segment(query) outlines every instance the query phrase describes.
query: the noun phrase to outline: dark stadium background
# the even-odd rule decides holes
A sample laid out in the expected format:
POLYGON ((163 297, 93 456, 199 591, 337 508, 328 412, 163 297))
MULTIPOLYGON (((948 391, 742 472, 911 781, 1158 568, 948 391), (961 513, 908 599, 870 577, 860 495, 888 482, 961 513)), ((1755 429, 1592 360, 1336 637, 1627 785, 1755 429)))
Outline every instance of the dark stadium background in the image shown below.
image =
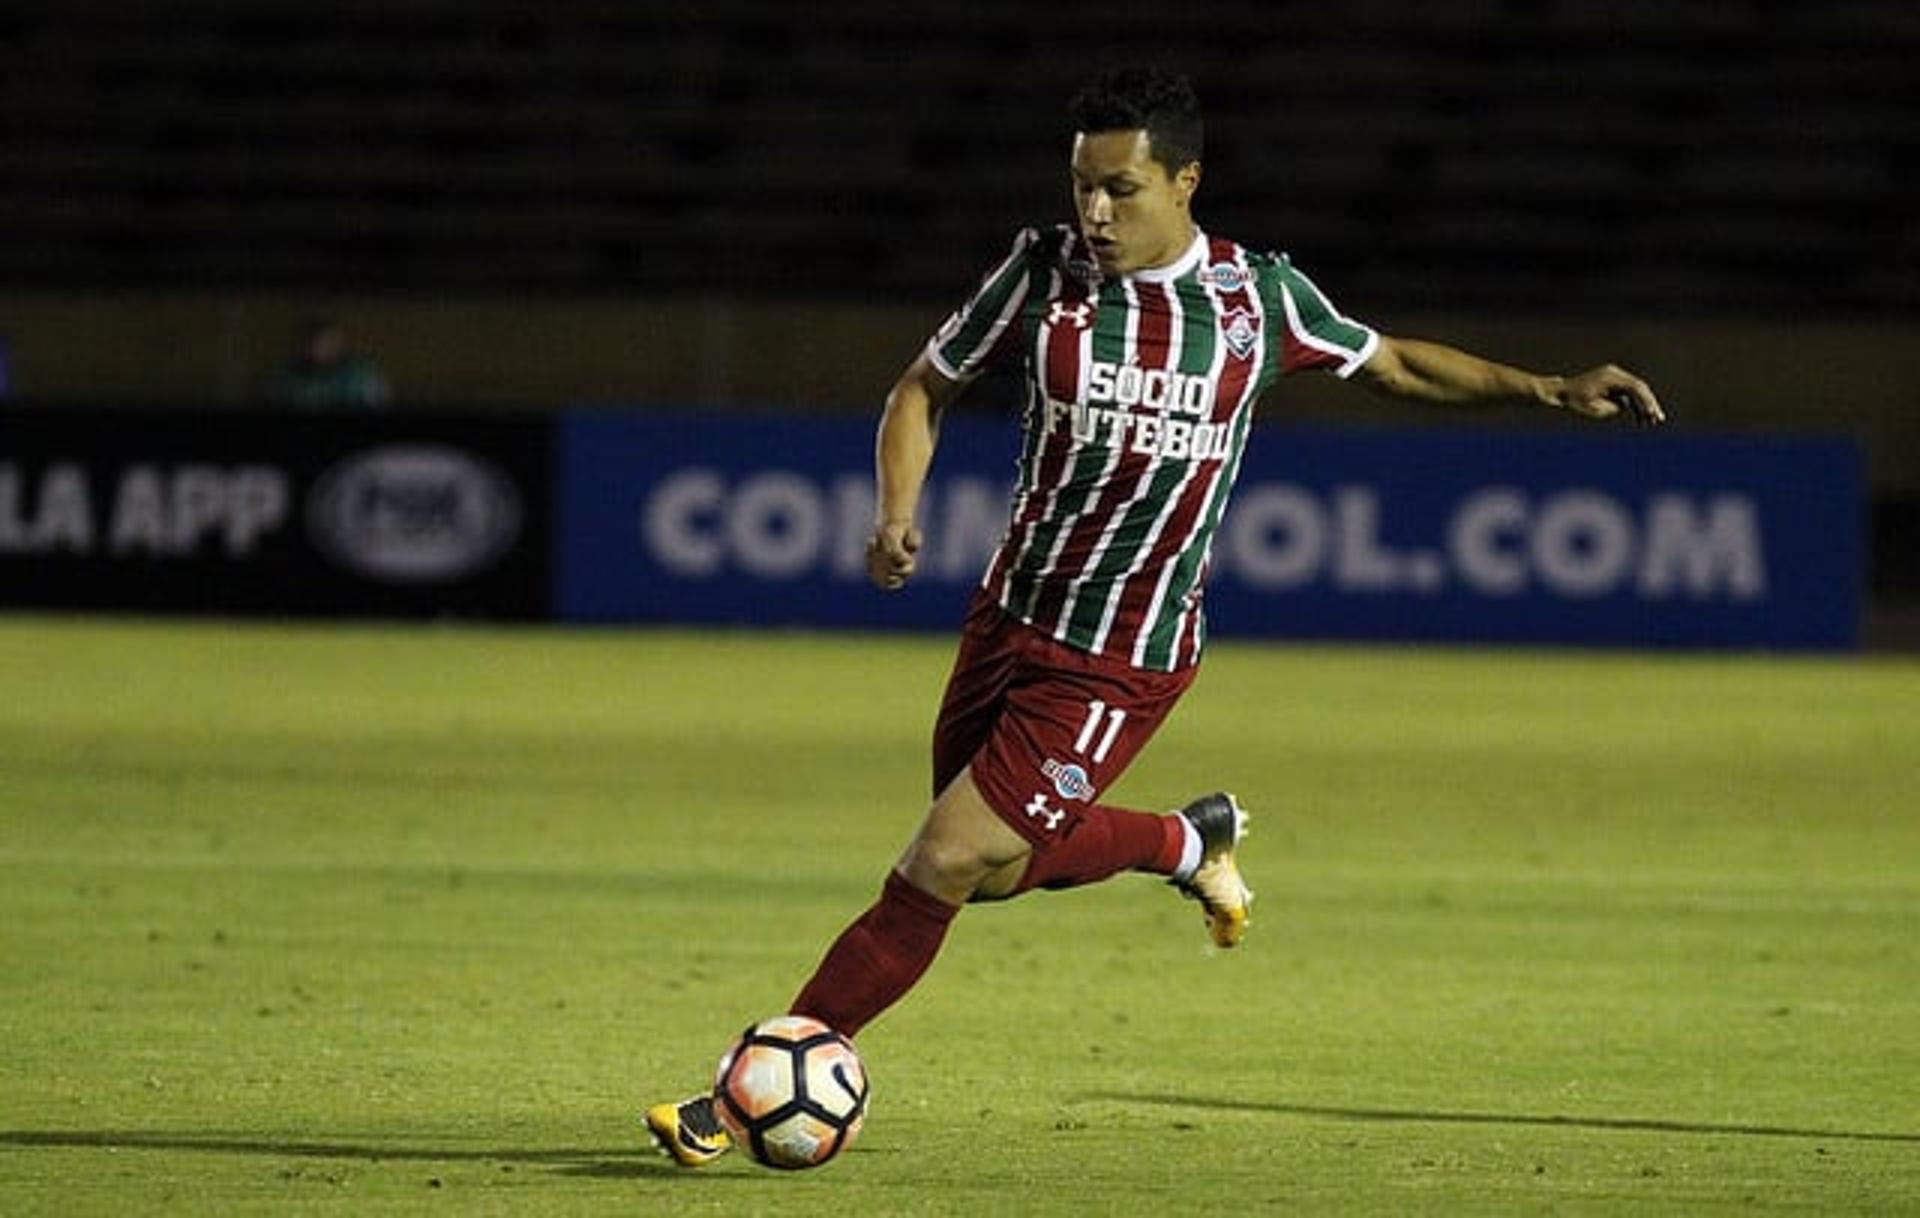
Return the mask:
MULTIPOLYGON (((1920 9, 1904 3, 1671 0, 1555 0, 1137 5, 718 0, 698 4, 383 0, 318 2, 71 0, 0 5, 0 319, 9 406, 250 409, 300 316, 334 312, 392 375, 401 410, 542 410, 589 403, 870 412, 895 369, 1023 223, 1065 214, 1062 99, 1089 68, 1111 59, 1158 59, 1191 72, 1211 113, 1203 223, 1293 252, 1355 316, 1539 367, 1615 357, 1650 377, 1684 428, 1712 431, 1844 431, 1865 441, 1873 508, 1874 641, 1897 641, 1920 596, 1920 173, 1920 9)), ((1286 408, 1314 419, 1380 417, 1380 407, 1332 386, 1310 386, 1286 408)))

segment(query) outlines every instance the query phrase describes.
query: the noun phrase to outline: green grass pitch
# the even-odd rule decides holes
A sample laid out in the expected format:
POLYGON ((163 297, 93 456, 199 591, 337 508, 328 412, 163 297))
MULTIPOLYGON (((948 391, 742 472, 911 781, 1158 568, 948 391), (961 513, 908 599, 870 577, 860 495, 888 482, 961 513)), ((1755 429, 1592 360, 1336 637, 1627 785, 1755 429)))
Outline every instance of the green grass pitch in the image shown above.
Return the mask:
POLYGON ((1235 790, 1256 816, 1243 863, 1260 901, 1244 948, 1212 953, 1196 909, 1145 877, 965 911, 926 982, 861 1037, 876 1093, 864 1138, 839 1161, 806 1176, 768 1173, 736 1156, 702 1173, 677 1172, 640 1145, 638 1108, 700 1085, 732 1032, 783 1007, 833 934, 870 900, 924 807, 926 735, 952 645, 947 638, 0 620, 0 1213, 994 1214, 1920 1212, 1920 668, 1911 661, 1220 645, 1181 709, 1113 796, 1160 809, 1220 785, 1235 790))

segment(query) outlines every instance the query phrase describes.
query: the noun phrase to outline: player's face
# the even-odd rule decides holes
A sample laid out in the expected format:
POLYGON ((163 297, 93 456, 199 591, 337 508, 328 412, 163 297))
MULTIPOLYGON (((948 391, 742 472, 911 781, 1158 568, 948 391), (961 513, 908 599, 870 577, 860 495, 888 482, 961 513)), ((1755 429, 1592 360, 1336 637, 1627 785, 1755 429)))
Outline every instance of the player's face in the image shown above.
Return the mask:
POLYGON ((1190 201, 1199 181, 1200 165, 1193 161, 1172 172, 1152 158, 1148 132, 1141 130, 1077 133, 1071 160, 1072 186, 1079 225, 1105 275, 1120 275, 1164 265, 1177 260, 1194 238, 1190 201))

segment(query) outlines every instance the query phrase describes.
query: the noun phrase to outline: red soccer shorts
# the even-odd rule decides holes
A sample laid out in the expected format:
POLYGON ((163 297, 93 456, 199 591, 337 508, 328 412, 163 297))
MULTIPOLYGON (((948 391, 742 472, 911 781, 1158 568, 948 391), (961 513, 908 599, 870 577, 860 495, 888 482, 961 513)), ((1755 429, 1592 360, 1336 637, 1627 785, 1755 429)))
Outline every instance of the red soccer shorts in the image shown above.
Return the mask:
POLYGON ((935 797, 967 766, 984 799, 1008 824, 1038 848, 1065 837, 1146 744, 1196 676, 1196 666, 1170 673, 1139 670, 1122 660, 1092 655, 1067 646, 1005 612, 984 591, 975 593, 934 731, 933 752, 935 797))

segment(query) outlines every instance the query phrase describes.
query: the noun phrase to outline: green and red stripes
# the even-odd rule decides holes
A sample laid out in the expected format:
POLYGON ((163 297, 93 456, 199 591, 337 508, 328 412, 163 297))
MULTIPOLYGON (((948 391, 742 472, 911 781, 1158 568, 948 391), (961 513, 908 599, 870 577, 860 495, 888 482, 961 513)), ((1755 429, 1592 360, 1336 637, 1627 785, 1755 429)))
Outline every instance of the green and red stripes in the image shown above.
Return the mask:
POLYGON ((983 583, 1006 609, 1072 647, 1125 657, 1138 667, 1170 672, 1197 661, 1205 636, 1201 599, 1211 542, 1225 511, 1250 429, 1253 403, 1283 372, 1324 367, 1346 375, 1363 363, 1377 341, 1372 331, 1337 312, 1315 285, 1281 256, 1253 254, 1232 241, 1201 236, 1173 266, 1101 282, 1079 235, 1063 227, 1022 232, 1014 249, 928 347, 943 371, 970 377, 994 353, 1020 356, 1027 374, 1025 433, 1008 531, 983 583))
POLYGON ((946 321, 927 349, 942 373, 956 380, 967 379, 977 374, 1009 330, 1024 303, 1038 286, 1045 293, 1045 268, 1032 256, 1044 238, 1038 229, 1026 228, 1017 235, 1011 252, 985 277, 973 297, 946 321))

